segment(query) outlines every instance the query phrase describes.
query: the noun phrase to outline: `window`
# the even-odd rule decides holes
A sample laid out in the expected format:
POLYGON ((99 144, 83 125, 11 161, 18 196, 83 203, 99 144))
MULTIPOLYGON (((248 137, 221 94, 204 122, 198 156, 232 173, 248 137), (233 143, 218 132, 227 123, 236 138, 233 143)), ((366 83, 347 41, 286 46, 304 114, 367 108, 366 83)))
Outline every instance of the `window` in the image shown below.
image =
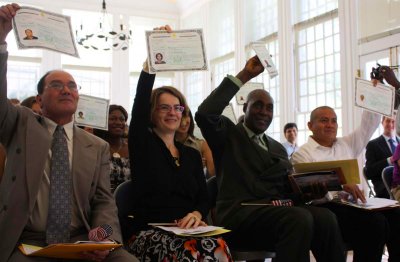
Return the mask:
POLYGON ((198 106, 202 103, 203 99, 203 90, 204 86, 203 79, 203 73, 201 72, 194 72, 192 73, 185 73, 184 77, 185 85, 184 83, 185 92, 185 96, 187 100, 187 102, 193 114, 197 111, 198 106))
POLYGON ((21 101, 30 96, 37 95, 37 91, 36 87, 40 77, 40 63, 21 62, 9 60, 8 63, 8 71, 7 75, 8 87, 8 98, 16 98, 21 101))
POLYGON ((65 68, 74 78, 78 85, 80 85, 82 89, 78 93, 108 99, 111 97, 109 92, 110 88, 110 74, 108 71, 94 70, 90 68, 88 69, 71 69, 65 68))
POLYGON ((336 0, 292 0, 293 6, 293 11, 294 23, 298 23, 315 17, 323 14, 338 8, 338 1, 336 0))
POLYGON ((296 74, 298 115, 297 113, 298 137, 298 143, 301 144, 307 141, 309 133, 307 125, 311 111, 319 106, 327 105, 335 109, 338 119, 338 136, 342 136, 342 106, 340 68, 340 45, 339 22, 337 17, 332 18, 328 16, 318 21, 312 21, 295 27, 296 33, 296 43, 297 53, 295 58, 297 67, 296 74))
POLYGON ((235 75, 235 66, 234 62, 235 62, 234 58, 229 58, 220 62, 216 62, 213 66, 214 70, 213 71, 213 89, 217 88, 218 86, 227 75, 228 74, 235 75))
MULTIPOLYGON (((170 73, 158 73, 156 78, 155 79, 154 87, 152 88, 157 88, 163 86, 173 86, 173 75, 170 73)), ((139 79, 139 73, 131 73, 130 80, 129 79, 130 93, 130 107, 128 111, 130 115, 130 112, 134 102, 134 99, 136 95, 137 84, 139 79)))
POLYGON ((261 1, 257 0, 246 0, 244 4, 245 10, 245 43, 248 44, 251 42, 257 41, 261 39, 278 31, 277 14, 277 0, 265 0, 261 1))

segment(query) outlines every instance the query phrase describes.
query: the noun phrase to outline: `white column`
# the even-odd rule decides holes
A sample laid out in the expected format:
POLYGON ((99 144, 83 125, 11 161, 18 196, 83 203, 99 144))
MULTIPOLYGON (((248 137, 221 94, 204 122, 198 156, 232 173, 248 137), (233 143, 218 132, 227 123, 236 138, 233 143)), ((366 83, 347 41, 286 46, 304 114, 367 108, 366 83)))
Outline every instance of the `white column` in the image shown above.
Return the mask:
POLYGON ((281 105, 280 109, 281 114, 280 129, 283 130, 283 126, 288 122, 296 122, 297 105, 296 98, 296 94, 297 92, 295 84, 294 51, 293 53, 294 43, 293 28, 291 15, 292 7, 291 0, 278 0, 278 32, 279 54, 279 63, 280 97, 281 105))
MULTIPOLYGON (((129 112, 132 110, 129 108, 130 100, 129 102, 130 97, 129 82, 129 49, 133 47, 131 44, 127 50, 113 50, 112 60, 111 77, 110 84, 111 82, 110 91, 110 104, 117 104, 121 105, 129 112)), ((121 23, 119 15, 113 15, 115 28, 121 23)), ((129 16, 124 14, 122 21, 125 26, 129 26, 129 16)))

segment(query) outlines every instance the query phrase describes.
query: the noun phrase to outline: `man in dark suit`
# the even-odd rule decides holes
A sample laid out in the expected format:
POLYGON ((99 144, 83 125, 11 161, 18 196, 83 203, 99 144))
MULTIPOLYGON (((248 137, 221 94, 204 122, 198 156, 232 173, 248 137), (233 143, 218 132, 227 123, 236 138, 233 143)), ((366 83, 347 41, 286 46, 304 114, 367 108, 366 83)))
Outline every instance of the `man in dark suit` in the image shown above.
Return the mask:
MULTIPOLYGON (((110 238, 120 242, 121 238, 116 206, 110 190, 109 167, 109 147, 107 143, 73 125, 73 115, 76 110, 79 97, 77 86, 72 76, 66 72, 56 70, 45 74, 39 82, 37 100, 42 109, 43 116, 36 115, 29 108, 13 106, 7 98, 7 45, 5 40, 12 27, 11 21, 19 7, 16 3, 0 7, 0 141, 6 149, 8 159, 0 186, 0 229, 2 240, 0 246, 0 261, 54 261, 51 259, 26 257, 18 249, 19 242, 44 246, 60 236, 54 229, 50 233, 49 228, 66 217, 70 218, 62 229, 65 234, 66 243, 81 240, 88 240, 88 231, 105 223, 112 227, 113 233, 110 238), (61 210, 65 214, 55 218, 51 217, 59 209, 62 201, 51 202, 54 192, 62 189, 51 181, 60 181, 53 170, 58 170, 55 163, 64 167, 58 174, 63 174, 66 188, 65 200, 69 207, 61 210), (54 146, 56 138, 60 140, 63 148, 54 146), (61 150, 65 156, 61 162, 62 155, 53 161, 61 150), (47 223, 51 219, 56 223, 47 223)), ((138 261, 123 249, 118 249, 113 252, 99 250, 82 254, 84 259, 97 261, 138 261)))
POLYGON ((383 169, 388 166, 393 164, 392 157, 393 153, 392 151, 392 147, 395 148, 398 144, 400 140, 396 137, 395 130, 395 123, 394 119, 386 117, 382 117, 382 124, 384 131, 382 135, 377 138, 372 140, 367 144, 366 149, 366 177, 371 180, 374 186, 374 190, 377 197, 384 198, 390 198, 390 197, 383 183, 381 174, 383 169))
POLYGON ((196 120, 213 153, 219 189, 216 206, 216 218, 218 223, 232 230, 231 235, 227 237, 229 245, 262 250, 275 250, 278 261, 309 261, 309 250, 311 249, 318 261, 345 261, 341 237, 335 216, 327 209, 303 205, 304 201, 301 196, 292 192, 288 179, 288 174, 292 167, 288 159, 286 151, 282 145, 264 133, 270 125, 273 115, 273 100, 266 90, 254 90, 248 96, 243 108, 245 114, 244 123, 235 124, 227 118, 221 115, 224 109, 239 90, 242 85, 265 70, 257 57, 253 57, 247 62, 245 67, 236 77, 230 76, 226 77, 217 89, 212 92, 200 106, 196 115, 196 120), (279 200, 290 199, 298 206, 279 206, 279 200), (249 202, 253 203, 262 203, 267 205, 242 205, 249 202))

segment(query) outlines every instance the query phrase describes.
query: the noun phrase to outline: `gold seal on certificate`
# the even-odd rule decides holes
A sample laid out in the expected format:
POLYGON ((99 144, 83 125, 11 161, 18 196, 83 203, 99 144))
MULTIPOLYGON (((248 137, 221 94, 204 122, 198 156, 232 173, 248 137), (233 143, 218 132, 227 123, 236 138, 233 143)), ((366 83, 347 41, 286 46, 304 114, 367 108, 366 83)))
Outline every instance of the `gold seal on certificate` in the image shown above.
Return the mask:
POLYGON ((104 130, 108 130, 108 120, 109 100, 101 98, 85 95, 80 95, 80 96, 76 112, 75 113, 75 123, 78 125, 86 126, 90 127, 104 130))
POLYGON ((49 12, 35 8, 27 7, 21 7, 21 8, 13 19, 13 26, 18 47, 19 49, 38 48, 47 49, 70 55, 75 57, 79 57, 71 26, 70 17, 60 14, 49 12))
POLYGON ((194 29, 190 30, 180 30, 169 33, 165 31, 146 31, 146 38, 149 69, 151 73, 167 71, 191 71, 206 70, 208 69, 206 56, 204 46, 204 39, 202 29, 194 29))
POLYGON ((375 88, 370 81, 356 78, 355 103, 356 106, 373 112, 387 116, 392 118, 394 114, 394 106, 395 92, 394 87, 381 84, 378 84, 375 88))

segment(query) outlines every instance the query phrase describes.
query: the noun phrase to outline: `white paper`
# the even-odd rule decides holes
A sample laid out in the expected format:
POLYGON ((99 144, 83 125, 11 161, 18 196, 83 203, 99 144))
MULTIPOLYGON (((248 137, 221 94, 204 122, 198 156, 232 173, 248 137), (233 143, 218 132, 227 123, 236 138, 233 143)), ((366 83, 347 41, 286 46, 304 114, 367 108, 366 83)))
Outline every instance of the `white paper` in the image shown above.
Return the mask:
POLYGON ((260 89, 264 89, 264 85, 265 84, 261 83, 248 82, 240 88, 236 95, 236 98, 237 104, 242 105, 246 102, 247 97, 249 93, 255 90, 260 89))
POLYGON ((185 229, 173 226, 172 227, 168 226, 155 226, 158 228, 162 229, 166 231, 172 232, 177 235, 181 235, 184 234, 189 235, 193 235, 205 233, 221 229, 223 229, 222 227, 210 226, 200 226, 196 228, 193 228, 185 229))
POLYGON ((252 48, 253 49, 260 60, 260 61, 264 67, 268 72, 271 79, 277 76, 278 72, 276 67, 272 59, 270 54, 265 45, 265 43, 259 42, 255 42, 251 44, 252 48))
POLYGON ((29 7, 21 7, 21 8, 13 19, 13 27, 17 44, 20 49, 39 48, 48 49, 70 55, 79 58, 79 56, 71 26, 70 17, 60 14, 49 12, 35 8, 29 7))
POLYGON ((368 198, 370 199, 366 199, 366 203, 362 203, 359 199, 358 202, 359 203, 347 203, 347 204, 352 206, 370 210, 383 208, 388 207, 396 206, 399 204, 398 201, 389 199, 381 198, 368 198))
POLYGON ((191 30, 180 30, 169 33, 165 31, 146 31, 146 38, 149 69, 151 73, 167 71, 189 71, 206 70, 208 69, 204 45, 203 34, 202 29, 193 29, 191 30))
POLYGON ((378 84, 375 88, 370 81, 356 78, 355 103, 355 105, 364 109, 387 116, 392 118, 394 114, 394 107, 395 91, 394 87, 381 84, 378 84))
POLYGON ((108 120, 109 100, 101 98, 85 95, 80 95, 77 109, 75 113, 75 122, 77 125, 81 125, 99 129, 108 130, 108 120))

